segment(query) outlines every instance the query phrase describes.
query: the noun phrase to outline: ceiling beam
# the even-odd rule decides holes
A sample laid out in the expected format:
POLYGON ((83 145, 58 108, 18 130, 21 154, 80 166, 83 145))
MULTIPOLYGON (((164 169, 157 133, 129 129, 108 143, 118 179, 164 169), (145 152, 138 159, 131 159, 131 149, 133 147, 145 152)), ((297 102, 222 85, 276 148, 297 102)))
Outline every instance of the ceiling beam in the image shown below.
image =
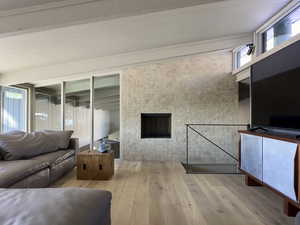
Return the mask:
POLYGON ((227 0, 187 0, 183 1, 173 0, 164 1, 158 0, 145 1, 129 0, 65 0, 56 2, 43 4, 30 7, 14 9, 12 10, 0 11, 0 37, 3 37, 20 34, 39 31, 67 26, 92 22, 109 20, 124 17, 140 15, 155 12, 180 8, 222 1, 229 1, 227 0))
POLYGON ((95 2, 104 1, 102 0, 61 0, 59 1, 47 2, 43 4, 37 4, 25 7, 16 7, 12 9, 2 10, 0 10, 0 17, 4 17, 22 15, 29 14, 31 13, 45 11, 52 9, 65 8, 65 7, 82 5, 85 4, 95 2))

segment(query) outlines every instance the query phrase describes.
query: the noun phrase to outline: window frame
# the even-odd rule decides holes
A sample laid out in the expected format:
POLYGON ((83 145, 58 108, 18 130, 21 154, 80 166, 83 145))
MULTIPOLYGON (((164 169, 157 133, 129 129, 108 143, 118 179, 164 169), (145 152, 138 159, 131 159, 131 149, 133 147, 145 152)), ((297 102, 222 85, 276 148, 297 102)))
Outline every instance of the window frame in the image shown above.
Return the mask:
MULTIPOLYGON (((252 44, 251 43, 247 43, 247 44, 242 45, 234 49, 233 50, 233 70, 237 70, 243 67, 249 63, 254 59, 252 57, 251 60, 245 64, 243 65, 239 65, 239 61, 238 57, 239 59, 239 54, 243 48, 247 47, 248 44, 252 44)), ((253 57, 253 56, 254 55, 250 56, 253 57)))
MULTIPOLYGON (((1 88, 5 88, 5 87, 9 88, 13 88, 18 89, 25 91, 25 103, 24 101, 25 107, 24 106, 25 110, 24 114, 25 124, 25 128, 24 132, 28 132, 29 130, 29 122, 30 124, 29 117, 29 108, 28 110, 29 104, 28 105, 29 99, 29 88, 25 87, 15 86, 16 85, 8 86, 3 86, 2 84, 1 88)), ((3 133, 3 126, 2 126, 4 118, 3 119, 4 97, 4 93, 2 89, 0 95, 1 100, 0 107, 0 133, 3 133)))
MULTIPOLYGON (((61 130, 65 130, 66 128, 65 122, 66 120, 66 111, 65 107, 66 93, 66 86, 67 82, 77 81, 82 80, 89 80, 90 100, 90 104, 89 129, 91 133, 90 134, 90 140, 89 145, 93 147, 94 147, 95 140, 94 129, 94 118, 95 120, 94 112, 95 108, 94 107, 94 101, 95 103, 94 94, 95 89, 94 85, 95 79, 102 77, 103 78, 105 77, 118 76, 119 86, 120 90, 119 91, 121 97, 122 89, 122 71, 113 71, 109 73, 96 73, 87 75, 83 75, 69 78, 62 78, 59 82, 55 81, 47 82, 36 83, 33 89, 47 86, 60 84, 61 86, 61 118, 60 116, 61 122, 61 130)), ((119 110, 120 124, 120 131, 119 129, 120 134, 121 134, 122 125, 121 127, 122 122, 121 118, 122 114, 121 109, 119 110)), ((123 150, 122 152, 122 148, 120 145, 120 158, 122 158, 123 150)), ((33 130, 37 129, 36 128, 36 125, 34 123, 33 130)), ((34 102, 34 110, 36 106, 36 102, 34 102)), ((120 97, 119 103, 121 106, 121 99, 120 97)), ((35 118, 32 118, 33 121, 35 121, 35 118)), ((33 99, 35 99, 35 96, 33 96, 33 99)), ((122 139, 121 135, 120 140, 122 139)), ((35 112, 35 110, 32 111, 35 112)))
MULTIPOLYGON (((277 23, 286 17, 295 10, 300 7, 300 1, 296 0, 293 0, 284 7, 277 13, 255 31, 253 37, 256 48, 255 53, 255 57, 268 52, 274 49, 282 47, 280 46, 284 44, 288 42, 286 41, 279 45, 275 46, 271 50, 267 51, 264 52, 264 33, 271 28, 277 23)), ((292 40, 300 37, 300 34, 298 34, 287 41, 292 40)))

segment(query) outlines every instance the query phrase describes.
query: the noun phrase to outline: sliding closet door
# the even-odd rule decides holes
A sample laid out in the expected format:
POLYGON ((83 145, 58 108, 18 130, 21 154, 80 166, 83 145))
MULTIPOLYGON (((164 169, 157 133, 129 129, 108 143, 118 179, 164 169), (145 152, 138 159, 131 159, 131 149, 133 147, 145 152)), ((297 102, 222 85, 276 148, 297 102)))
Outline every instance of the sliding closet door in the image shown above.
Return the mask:
POLYGON ((82 79, 84 80, 69 81, 65 83, 65 105, 64 110, 65 126, 65 130, 73 130, 74 132, 73 137, 79 138, 79 145, 81 149, 90 149, 91 132, 90 105, 91 104, 90 97, 90 79, 82 79))

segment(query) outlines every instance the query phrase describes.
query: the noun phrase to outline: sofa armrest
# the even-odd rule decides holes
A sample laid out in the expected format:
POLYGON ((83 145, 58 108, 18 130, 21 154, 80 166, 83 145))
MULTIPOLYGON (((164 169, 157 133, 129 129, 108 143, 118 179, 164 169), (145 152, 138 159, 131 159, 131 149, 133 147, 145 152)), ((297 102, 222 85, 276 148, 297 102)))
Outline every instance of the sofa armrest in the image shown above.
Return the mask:
POLYGON ((295 221, 295 225, 300 225, 300 214, 298 211, 295 221))
POLYGON ((71 138, 70 141, 69 145, 69 149, 71 149, 75 150, 75 151, 76 156, 79 152, 80 151, 79 146, 79 139, 77 138, 71 138))

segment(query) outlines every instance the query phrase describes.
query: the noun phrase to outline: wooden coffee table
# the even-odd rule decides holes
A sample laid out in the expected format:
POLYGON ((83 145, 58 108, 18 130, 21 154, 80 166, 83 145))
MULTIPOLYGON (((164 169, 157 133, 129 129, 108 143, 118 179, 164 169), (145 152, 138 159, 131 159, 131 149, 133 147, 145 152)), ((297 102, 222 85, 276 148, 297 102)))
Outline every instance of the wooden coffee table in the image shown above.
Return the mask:
POLYGON ((113 151, 109 151, 105 153, 103 153, 96 151, 91 151, 87 150, 89 151, 85 151, 78 153, 77 158, 77 179, 84 180, 107 180, 111 179, 114 174, 114 155, 113 151))

